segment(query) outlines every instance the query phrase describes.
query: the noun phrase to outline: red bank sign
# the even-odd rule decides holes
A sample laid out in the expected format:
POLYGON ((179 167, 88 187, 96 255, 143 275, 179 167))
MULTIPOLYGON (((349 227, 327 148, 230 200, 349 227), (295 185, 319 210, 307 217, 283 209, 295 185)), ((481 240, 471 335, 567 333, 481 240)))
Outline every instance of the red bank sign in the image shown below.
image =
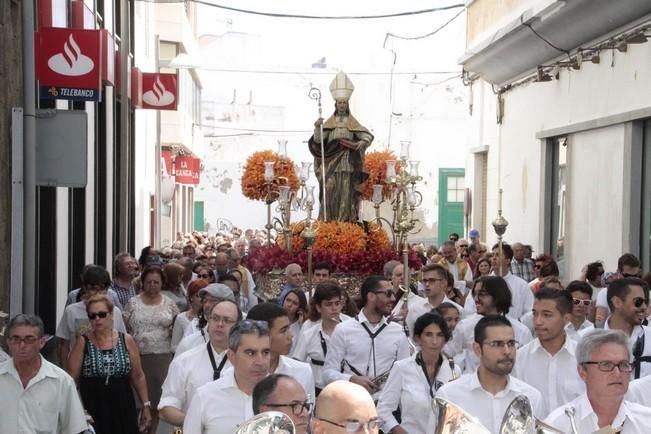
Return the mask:
POLYGON ((173 111, 177 109, 178 94, 178 79, 177 74, 163 73, 142 73, 142 108, 146 109, 169 110, 173 111))
POLYGON ((99 101, 101 97, 102 59, 102 39, 100 30, 90 30, 63 28, 43 28, 36 34, 37 55, 37 78, 40 83, 40 94, 42 98, 93 101, 99 101))
POLYGON ((186 184, 200 184, 200 172, 201 160, 191 156, 175 156, 174 163, 175 179, 177 183, 186 184))

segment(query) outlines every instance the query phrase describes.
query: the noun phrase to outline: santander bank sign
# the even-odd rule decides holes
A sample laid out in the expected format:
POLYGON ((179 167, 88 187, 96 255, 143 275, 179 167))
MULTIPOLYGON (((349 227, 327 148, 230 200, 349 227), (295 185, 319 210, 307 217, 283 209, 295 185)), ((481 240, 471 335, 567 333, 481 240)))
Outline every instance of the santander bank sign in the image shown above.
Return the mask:
POLYGON ((146 109, 167 110, 176 110, 178 98, 178 78, 177 74, 169 73, 142 73, 142 108, 146 109))
POLYGON ((102 44, 100 31, 64 28, 44 28, 37 32, 37 76, 39 83, 41 97, 51 99, 64 99, 90 101, 99 101, 101 97, 102 44))

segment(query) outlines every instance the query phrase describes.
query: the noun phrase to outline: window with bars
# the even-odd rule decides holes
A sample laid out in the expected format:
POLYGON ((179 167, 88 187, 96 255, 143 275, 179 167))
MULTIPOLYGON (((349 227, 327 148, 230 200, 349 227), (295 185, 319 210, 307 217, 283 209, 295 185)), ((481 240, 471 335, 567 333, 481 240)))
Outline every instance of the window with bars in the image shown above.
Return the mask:
POLYGON ((465 177, 457 177, 451 176, 447 178, 447 202, 464 202, 465 181, 465 177))

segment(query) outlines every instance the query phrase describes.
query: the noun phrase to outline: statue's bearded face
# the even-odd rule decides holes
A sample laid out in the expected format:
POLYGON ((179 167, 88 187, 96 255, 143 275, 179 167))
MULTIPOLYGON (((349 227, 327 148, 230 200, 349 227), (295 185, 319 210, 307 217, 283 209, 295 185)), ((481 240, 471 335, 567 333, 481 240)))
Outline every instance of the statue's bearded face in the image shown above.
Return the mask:
POLYGON ((337 100, 336 103, 336 109, 337 113, 341 113, 344 114, 347 112, 348 108, 348 101, 344 100, 337 100))

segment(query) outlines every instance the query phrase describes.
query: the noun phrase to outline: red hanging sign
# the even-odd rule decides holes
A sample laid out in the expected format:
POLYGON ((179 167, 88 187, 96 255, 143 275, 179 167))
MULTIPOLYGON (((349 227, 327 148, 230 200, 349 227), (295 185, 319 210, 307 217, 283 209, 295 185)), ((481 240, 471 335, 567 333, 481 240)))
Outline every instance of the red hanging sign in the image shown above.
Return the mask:
POLYGON ((177 74, 163 73, 142 73, 142 108, 148 109, 165 110, 170 110, 174 111, 177 109, 178 93, 178 78, 177 74))
POLYGON ((200 180, 200 170, 201 160, 191 156, 178 156, 174 159, 175 179, 177 183, 186 184, 199 184, 200 180))
POLYGON ((99 101, 101 97, 101 73, 103 66, 101 32, 97 30, 92 30, 61 28, 44 28, 35 34, 37 50, 37 78, 40 83, 40 97, 50 99, 62 99, 88 101, 99 101))

